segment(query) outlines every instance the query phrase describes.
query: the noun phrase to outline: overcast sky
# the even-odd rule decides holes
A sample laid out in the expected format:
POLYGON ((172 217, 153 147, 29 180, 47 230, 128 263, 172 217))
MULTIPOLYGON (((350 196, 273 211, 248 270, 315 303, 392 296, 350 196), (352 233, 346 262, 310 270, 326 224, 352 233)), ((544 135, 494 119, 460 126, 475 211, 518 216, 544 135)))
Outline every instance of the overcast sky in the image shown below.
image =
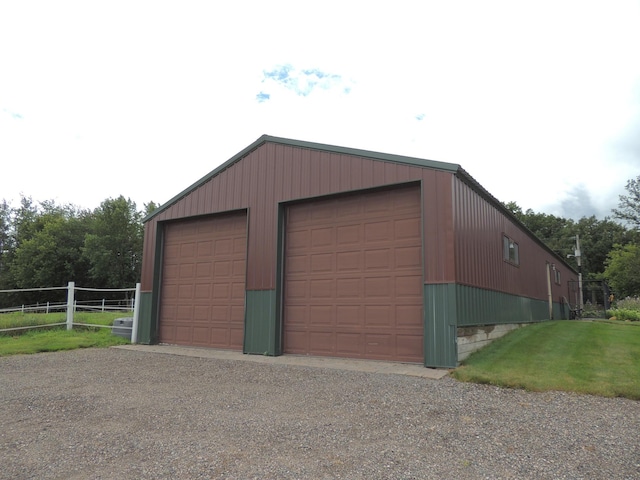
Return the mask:
POLYGON ((164 203, 264 134, 460 164, 500 201, 516 201, 522 208, 569 217, 610 215, 628 179, 640 176, 640 2, 635 0, 565 1, 333 1, 313 2, 287 1, 56 1, 0 0, 0 197, 17 204, 21 193, 38 201, 49 200, 95 209, 104 199, 124 195, 138 203, 164 203))

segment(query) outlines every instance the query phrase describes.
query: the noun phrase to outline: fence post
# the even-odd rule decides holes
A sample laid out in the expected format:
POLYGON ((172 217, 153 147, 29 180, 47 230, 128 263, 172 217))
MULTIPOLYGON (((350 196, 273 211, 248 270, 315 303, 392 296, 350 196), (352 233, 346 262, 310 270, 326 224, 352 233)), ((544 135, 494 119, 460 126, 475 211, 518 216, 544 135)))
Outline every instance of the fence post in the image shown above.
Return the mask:
POLYGON ((72 330, 73 326, 73 318, 74 302, 75 282, 68 282, 67 306, 67 318, 66 320, 67 330, 72 330))
POLYGON ((105 308, 105 300, 103 297, 102 302, 102 307, 101 312, 103 312, 104 314, 105 308))
POLYGON ((131 343, 133 344, 137 343, 137 335, 139 314, 139 310, 141 290, 141 284, 137 282, 136 287, 134 301, 133 317, 131 339, 131 343))

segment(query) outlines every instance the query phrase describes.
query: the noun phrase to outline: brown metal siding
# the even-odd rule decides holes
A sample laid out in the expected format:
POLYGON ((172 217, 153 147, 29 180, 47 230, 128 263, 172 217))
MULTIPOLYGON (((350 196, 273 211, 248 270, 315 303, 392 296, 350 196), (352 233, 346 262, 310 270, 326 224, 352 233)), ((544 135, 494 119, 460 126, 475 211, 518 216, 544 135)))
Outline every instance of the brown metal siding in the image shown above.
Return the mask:
POLYGON ((447 172, 424 170, 423 181, 423 207, 425 266, 425 284, 451 283, 455 281, 455 262, 453 244, 454 236, 452 194, 452 175, 447 172))
POLYGON ((554 264, 561 273, 561 286, 552 282, 553 300, 558 301, 567 291, 567 280, 575 278, 574 273, 564 263, 534 240, 523 228, 492 205, 469 186, 456 177, 454 181, 456 279, 457 283, 536 299, 547 300, 548 296, 547 271, 546 264, 554 264), (518 242, 520 265, 515 266, 503 260, 503 234, 518 242))
POLYGON ((325 198, 293 205, 288 208, 286 237, 284 303, 284 352, 291 353, 418 362, 423 362, 423 297, 420 187, 413 186, 325 198))
POLYGON ((147 222, 149 235, 145 239, 145 262, 142 283, 147 287, 152 285, 153 267, 149 265, 155 243, 155 224, 160 221, 239 209, 249 209, 248 265, 247 290, 269 290, 275 288, 276 276, 277 203, 352 190, 366 189, 402 182, 423 181, 423 192, 425 267, 425 283, 454 282, 452 205, 451 200, 452 174, 420 167, 376 160, 339 153, 331 153, 288 145, 265 143, 255 149, 220 173, 173 204, 147 222))

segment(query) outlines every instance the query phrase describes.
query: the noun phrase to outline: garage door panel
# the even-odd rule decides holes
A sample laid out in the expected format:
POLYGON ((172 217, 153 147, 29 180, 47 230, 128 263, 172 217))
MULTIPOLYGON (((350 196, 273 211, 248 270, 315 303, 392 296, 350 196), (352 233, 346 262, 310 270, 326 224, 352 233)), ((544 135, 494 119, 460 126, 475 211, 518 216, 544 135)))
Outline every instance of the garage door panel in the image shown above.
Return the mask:
POLYGON ((365 301, 369 302, 374 301, 379 301, 383 299, 390 301, 393 294, 393 290, 392 279, 388 277, 373 277, 369 278, 365 278, 365 301))
POLYGON ((419 218, 411 218, 409 219, 399 219, 394 221, 394 225, 395 239, 398 241, 404 240, 417 239, 421 237, 421 223, 419 218))
POLYGON ((398 360, 410 362, 422 362, 424 356, 423 353, 423 348, 422 339, 416 335, 396 335, 396 351, 398 360))
POLYGON ((345 327, 358 327, 362 326, 362 314, 363 308, 360 304, 352 305, 346 305, 336 305, 336 322, 338 326, 345 327))
POLYGON ((391 234, 393 232, 392 227, 391 221, 387 221, 381 222, 370 222, 365 224, 364 229, 364 242, 369 243, 390 242, 393 238, 391 234))
POLYGON ((399 329, 406 328, 413 328, 415 332, 416 330, 420 332, 423 327, 422 316, 422 303, 417 303, 413 305, 396 305, 395 316, 396 327, 399 329))
POLYGON ((185 243, 181 244, 180 249, 180 257, 184 259, 191 258, 195 258, 197 255, 197 244, 194 242, 188 242, 190 243, 185 243))
POLYGON ((361 278, 336 278, 336 295, 342 302, 346 299, 360 299, 362 296, 362 283, 361 278))
POLYGON ((410 297, 422 299, 422 287, 421 283, 422 275, 401 276, 399 275, 395 277, 395 293, 397 297, 410 297))
POLYGON ((212 255, 213 253, 213 245, 212 241, 202 241, 197 243, 197 256, 200 257, 207 257, 212 255))
POLYGON ((319 279, 315 280, 309 280, 309 293, 308 297, 312 299, 333 298, 334 294, 334 283, 333 279, 319 279))
POLYGON ((308 322, 308 307, 305 305, 286 305, 284 311, 284 315, 287 320, 287 326, 288 330, 293 331, 297 328, 306 326, 308 322))
POLYGON ((285 238, 284 324, 284 352, 422 362, 422 257, 420 187, 411 187, 339 198, 335 197, 292 206, 288 208, 285 238))
POLYGON ((352 357, 358 357, 362 355, 362 334, 356 333, 344 333, 338 332, 336 335, 336 350, 335 352, 337 356, 352 357))
POLYGON ((311 243, 311 247, 316 248, 321 247, 334 246, 334 237, 335 227, 327 227, 325 228, 315 229, 311 230, 311 236, 310 234, 311 243))
POLYGON ((161 291, 159 336, 161 342, 187 345, 212 346, 224 348, 241 349, 243 344, 245 280, 246 270, 246 213, 241 213, 193 219, 168 224, 165 228, 165 242, 161 291))
POLYGON ((379 358, 390 358, 393 350, 394 342, 394 337, 390 334, 367 334, 365 337, 365 353, 369 356, 379 358))
POLYGON ((240 330, 242 336, 243 335, 244 327, 244 304, 240 305, 231 305, 231 328, 238 330, 240 330))
POLYGON ((312 352, 316 354, 330 354, 335 353, 335 337, 333 332, 321 331, 315 331, 313 330, 309 332, 309 343, 312 347, 312 352))
POLYGON ((214 305, 210 307, 211 317, 212 323, 219 322, 225 323, 229 318, 229 306, 225 305, 214 305))
POLYGON ((334 325, 333 305, 310 305, 309 310, 308 320, 310 327, 322 325, 330 326, 334 325))
POLYGON ((393 325, 393 320, 391 316, 391 307, 388 305, 365 305, 365 322, 366 326, 371 326, 375 327, 382 326, 387 327, 393 325))
POLYGON ((244 278, 246 271, 246 261, 243 259, 237 259, 232 261, 232 275, 236 278, 244 278))
POLYGON ((307 330, 296 330, 295 328, 291 328, 287 334, 287 353, 298 354, 306 354, 310 353, 308 343, 307 341, 309 337, 307 330))
POLYGON ((210 298, 211 296, 211 285, 209 284, 195 284, 194 300, 198 301, 199 300, 206 300, 210 298))
POLYGON ((355 244, 359 244, 361 241, 362 228, 361 225, 346 225, 342 226, 336 227, 336 240, 337 246, 346 246, 355 244))
POLYGON ((194 306, 193 315, 194 325, 196 321, 197 322, 207 322, 210 318, 210 310, 208 306, 194 306))
POLYGON ((361 251, 347 251, 343 252, 336 252, 336 270, 340 272, 358 271, 362 271, 363 259, 363 255, 361 251))
POLYGON ((411 246, 409 247, 399 247, 395 249, 395 256, 394 260, 395 270, 397 271, 404 268, 413 269, 421 268, 421 247, 411 246))
POLYGON ((176 334, 176 341, 182 343, 191 343, 192 339, 192 328, 184 326, 177 326, 175 330, 176 334))
POLYGON ((383 248, 381 249, 372 249, 365 251, 365 266, 366 270, 384 270, 386 271, 390 269, 392 265, 392 257, 393 253, 391 248, 383 248))

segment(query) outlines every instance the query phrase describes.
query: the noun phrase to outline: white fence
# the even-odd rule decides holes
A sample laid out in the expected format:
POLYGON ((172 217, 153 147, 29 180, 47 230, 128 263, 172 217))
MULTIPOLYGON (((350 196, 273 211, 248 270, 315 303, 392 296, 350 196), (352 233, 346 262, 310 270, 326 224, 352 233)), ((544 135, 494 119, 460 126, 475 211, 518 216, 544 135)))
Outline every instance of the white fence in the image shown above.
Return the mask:
MULTIPOLYGON (((48 313, 54 311, 66 311, 66 322, 24 327, 17 327, 0 330, 0 332, 65 325, 70 331, 74 324, 74 313, 78 310, 101 311, 122 311, 124 307, 120 306, 109 306, 106 300, 75 302, 75 291, 98 292, 135 292, 131 302, 131 308, 126 311, 133 310, 133 318, 132 327, 117 326, 118 329, 131 329, 131 343, 137 343, 137 330, 139 315, 140 283, 137 283, 135 288, 115 289, 103 289, 76 287, 74 282, 69 282, 66 287, 49 287, 25 289, 0 290, 0 293, 10 293, 44 291, 67 290, 67 301, 42 304, 30 305, 0 310, 0 312, 16 312, 14 311, 48 313)), ((100 325, 75 322, 75 325, 105 328, 113 328, 113 326, 100 325)))

